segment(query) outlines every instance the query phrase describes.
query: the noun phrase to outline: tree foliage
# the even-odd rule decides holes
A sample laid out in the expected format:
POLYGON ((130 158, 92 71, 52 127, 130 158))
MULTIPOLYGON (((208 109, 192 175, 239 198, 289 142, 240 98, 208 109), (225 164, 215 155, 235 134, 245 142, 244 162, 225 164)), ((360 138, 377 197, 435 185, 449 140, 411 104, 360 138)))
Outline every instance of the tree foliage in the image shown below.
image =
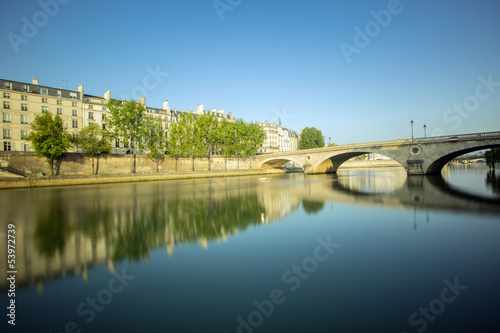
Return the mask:
POLYGON ((142 140, 142 131, 141 127, 145 117, 145 107, 140 103, 132 100, 124 101, 124 102, 114 99, 110 99, 107 104, 109 115, 106 119, 106 123, 113 138, 122 142, 130 149, 131 159, 131 172, 135 172, 134 160, 138 143, 142 140))
POLYGON ((92 173, 96 175, 94 164, 94 160, 96 156, 102 153, 111 153, 110 137, 109 132, 100 128, 97 124, 93 123, 86 127, 81 130, 78 134, 76 138, 76 142, 79 148, 81 148, 85 153, 91 157, 92 161, 92 173))
POLYGON ((167 139, 165 131, 163 128, 161 118, 157 117, 145 117, 142 126, 141 131, 142 131, 141 135, 142 139, 139 144, 140 149, 148 149, 148 158, 149 158, 156 163, 156 170, 158 173, 158 164, 164 157, 165 150, 167 145, 166 139, 167 139))
POLYGON ((324 147, 325 146, 324 139, 322 132, 314 127, 305 127, 300 134, 299 149, 308 149, 324 147))
POLYGON ((48 112, 44 112, 44 113, 37 115, 31 124, 31 131, 26 139, 30 141, 36 153, 45 157, 51 169, 51 174, 54 175, 54 161, 62 157, 72 145, 71 140, 71 136, 67 132, 67 127, 63 125, 63 121, 59 115, 52 116, 52 114, 48 112))
POLYGON ((260 145, 264 141, 265 134, 261 127, 256 124, 246 123, 241 119, 231 122, 224 120, 221 123, 216 116, 211 114, 196 115, 192 113, 187 113, 182 116, 178 122, 173 124, 169 130, 168 145, 168 153, 176 157, 183 156, 185 157, 190 156, 194 159, 195 157, 206 156, 210 158, 212 152, 217 152, 225 156, 240 156, 245 157, 255 155, 260 145))
POLYGON ((495 169, 495 164, 500 162, 500 148, 494 148, 490 150, 485 152, 484 156, 486 160, 486 162, 490 169, 495 169))

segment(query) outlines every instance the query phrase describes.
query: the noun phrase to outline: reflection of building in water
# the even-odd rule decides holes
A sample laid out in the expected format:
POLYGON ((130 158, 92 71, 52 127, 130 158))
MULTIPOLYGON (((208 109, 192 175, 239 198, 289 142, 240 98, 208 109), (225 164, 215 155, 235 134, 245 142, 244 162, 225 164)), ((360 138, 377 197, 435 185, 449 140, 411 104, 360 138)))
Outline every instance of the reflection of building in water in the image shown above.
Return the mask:
POLYGON ((300 196, 290 190, 276 190, 276 188, 269 186, 264 190, 259 192, 259 201, 265 209, 265 213, 261 212, 261 223, 268 223, 277 222, 295 211, 299 207, 300 201, 300 196))
MULTIPOLYGON (((168 254, 172 255, 175 247, 184 244, 199 244, 201 248, 207 249, 210 242, 227 242, 229 236, 252 225, 261 225, 261 214, 274 220, 292 210, 290 197, 280 198, 280 194, 273 194, 270 187, 265 189, 264 201, 254 187, 239 186, 238 180, 233 180, 229 187, 227 181, 213 180, 186 182, 173 182, 167 187, 159 183, 150 187, 131 184, 124 194, 121 186, 115 186, 113 191, 101 186, 73 189, 45 189, 31 192, 27 191, 14 192, 13 202, 20 203, 0 211, 0 227, 6 231, 8 223, 16 225, 16 282, 17 286, 37 284, 42 290, 44 281, 80 273, 85 281, 89 278, 88 271, 90 267, 106 264, 112 272, 115 262, 148 260, 151 249, 165 247, 168 254), (29 204, 29 209, 22 209, 23 204, 29 204)), ((0 266, 7 267, 7 247, 4 243, 0 252, 0 266)), ((7 290, 6 269, 0 273, 0 290, 7 290)))

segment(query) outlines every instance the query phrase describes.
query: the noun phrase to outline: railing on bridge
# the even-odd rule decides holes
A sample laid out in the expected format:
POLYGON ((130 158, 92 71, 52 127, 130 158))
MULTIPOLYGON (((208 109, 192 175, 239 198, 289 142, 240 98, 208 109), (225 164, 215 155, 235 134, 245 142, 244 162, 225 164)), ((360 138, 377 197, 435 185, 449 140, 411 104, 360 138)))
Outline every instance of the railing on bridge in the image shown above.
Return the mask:
POLYGON ((414 139, 413 141, 418 142, 439 141, 449 141, 450 138, 457 138, 458 140, 463 139, 482 139, 495 137, 496 138, 500 138, 500 131, 495 131, 497 132, 487 132, 479 133, 465 134, 457 135, 439 136, 435 137, 419 138, 414 139))

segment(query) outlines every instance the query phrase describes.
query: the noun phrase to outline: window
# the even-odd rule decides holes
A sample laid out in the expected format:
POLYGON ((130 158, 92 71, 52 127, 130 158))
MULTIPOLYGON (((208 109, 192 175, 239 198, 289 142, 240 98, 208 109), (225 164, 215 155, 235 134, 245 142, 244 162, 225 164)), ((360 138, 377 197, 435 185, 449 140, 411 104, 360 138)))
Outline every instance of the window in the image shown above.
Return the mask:
POLYGON ((77 103, 76 102, 72 102, 72 106, 75 107, 77 106, 77 103))
POLYGON ((12 83, 8 82, 5 82, 4 85, 4 89, 12 89, 12 83))
POLYGON ((88 119, 94 119, 93 112, 88 112, 88 119))
POLYGON ((62 108, 57 108, 57 114, 62 115, 62 108))
POLYGON ((28 111, 28 107, 27 104, 21 104, 21 110, 24 111, 28 111))
POLYGON ((115 147, 118 148, 120 147, 120 143, 119 140, 115 140, 115 147))
POLYGON ((28 131, 26 130, 21 130, 21 139, 25 139, 28 134, 28 131))
POLYGON ((27 95, 21 95, 21 100, 26 101, 27 99, 27 95))
POLYGON ((11 139, 10 129, 3 129, 3 139, 11 139))
POLYGON ((47 103, 47 98, 43 98, 42 96, 42 103, 47 103))
POLYGON ((106 111, 106 107, 104 105, 102 108, 103 111, 106 111))
POLYGON ((42 106, 42 110, 40 111, 44 112, 47 112, 48 110, 47 106, 42 106))
POLYGON ((72 116, 77 116, 77 110, 72 110, 72 116))
POLYGON ((88 109, 93 109, 93 105, 88 105, 88 109))
POLYGON ((11 143, 9 142, 4 142, 4 151, 11 151, 11 143))
POLYGON ((105 124, 102 124, 102 129, 105 130, 106 129, 105 124))
POLYGON ((48 89, 46 88, 41 88, 40 90, 40 94, 43 95, 48 95, 48 89))
POLYGON ((102 120, 104 121, 106 119, 106 115, 104 114, 102 114, 102 120))
POLYGON ((28 91, 29 93, 30 89, 30 86, 28 85, 23 85, 22 88, 24 91, 28 91))
POLYGON ((57 90, 57 97, 62 97, 62 93, 61 90, 57 90))
POLYGON ((62 105, 62 100, 57 100, 57 105, 62 105))
POLYGON ((70 92, 70 98, 73 99, 77 99, 77 93, 75 92, 70 92))
POLYGON ((28 116, 26 115, 21 115, 21 124, 28 124, 29 120, 28 116))
POLYGON ((9 114, 4 113, 3 116, 3 122, 6 123, 10 123, 11 121, 11 115, 9 114))
POLYGON ((5 92, 3 92, 3 98, 10 98, 10 94, 5 92))
POLYGON ((77 120, 73 120, 72 123, 72 128, 78 128, 78 121, 77 120))
POLYGON ((10 109, 10 102, 5 102, 4 100, 3 104, 3 108, 6 109, 10 109))

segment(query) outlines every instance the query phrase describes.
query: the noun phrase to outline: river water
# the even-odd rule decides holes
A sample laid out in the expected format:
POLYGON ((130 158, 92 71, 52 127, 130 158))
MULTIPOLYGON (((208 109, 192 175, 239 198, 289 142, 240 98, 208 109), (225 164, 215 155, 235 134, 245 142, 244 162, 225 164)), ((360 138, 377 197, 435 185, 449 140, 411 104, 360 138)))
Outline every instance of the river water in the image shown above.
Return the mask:
POLYGON ((500 327, 500 193, 499 178, 483 166, 446 167, 441 177, 407 177, 402 168, 340 170, 338 174, 307 176, 296 174, 100 185, 0 191, 0 246, 2 327, 14 328, 8 324, 9 302, 15 301, 15 327, 18 332, 364 332, 498 332, 500 327), (8 268, 7 237, 10 224, 15 231, 15 267, 8 268), (6 279, 13 275, 15 279, 15 291, 6 279))

